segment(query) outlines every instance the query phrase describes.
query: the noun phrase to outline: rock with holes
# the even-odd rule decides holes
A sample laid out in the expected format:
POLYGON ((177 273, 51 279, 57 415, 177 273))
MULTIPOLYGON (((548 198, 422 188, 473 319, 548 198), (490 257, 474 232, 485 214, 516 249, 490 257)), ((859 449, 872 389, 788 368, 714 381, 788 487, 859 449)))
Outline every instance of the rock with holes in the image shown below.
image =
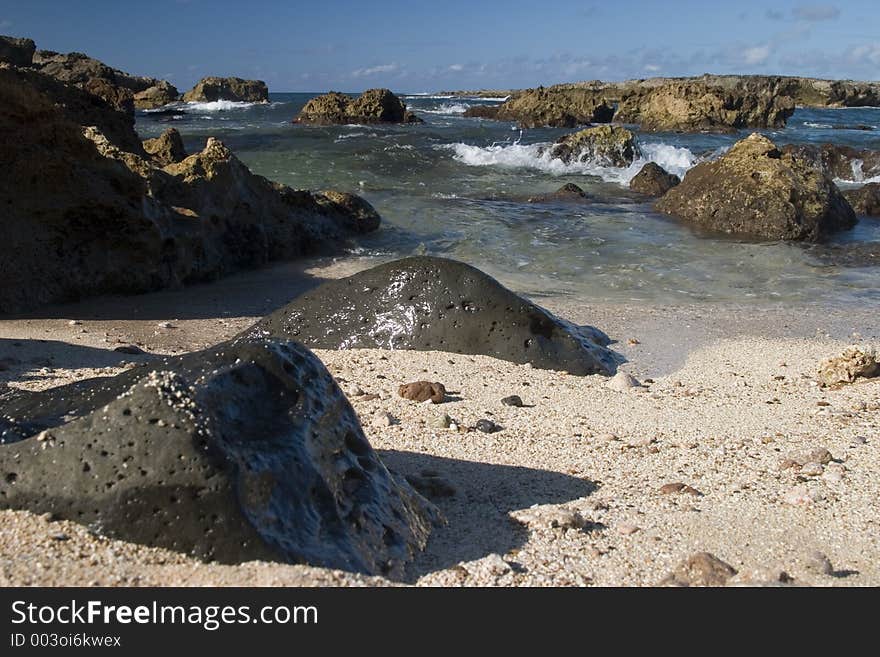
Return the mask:
POLYGON ((438 512, 403 480, 388 471, 368 443, 351 406, 326 369, 308 350, 291 341, 239 339, 201 352, 156 361, 111 378, 94 379, 38 393, 21 393, 0 403, 0 415, 17 427, 20 441, 0 446, 0 508, 25 509, 87 524, 107 536, 176 550, 225 564, 257 559, 280 560, 399 577, 406 562, 425 544, 438 512))
POLYGON ((329 281, 296 299, 247 330, 245 334, 295 339, 310 347, 329 349, 371 348, 425 350, 484 355, 546 369, 564 370, 576 375, 611 374, 616 366, 615 354, 604 347, 610 342, 602 332, 592 328, 575 326, 507 289, 488 275, 464 263, 444 258, 422 256, 407 258, 378 266, 343 279, 329 281))

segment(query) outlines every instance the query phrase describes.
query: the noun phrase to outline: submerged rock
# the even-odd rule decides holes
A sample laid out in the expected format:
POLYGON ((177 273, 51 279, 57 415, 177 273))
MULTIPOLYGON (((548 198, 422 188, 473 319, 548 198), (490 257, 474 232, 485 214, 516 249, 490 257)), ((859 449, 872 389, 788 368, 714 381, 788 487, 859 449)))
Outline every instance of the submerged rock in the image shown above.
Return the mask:
POLYGON ((294 121, 296 123, 323 125, 391 123, 423 123, 422 119, 410 112, 399 98, 389 90, 380 88, 367 90, 356 98, 337 92, 332 92, 313 98, 308 101, 294 121))
POLYGON ((234 77, 207 77, 202 79, 189 91, 183 95, 183 101, 188 102, 212 102, 223 100, 237 102, 268 102, 269 95, 267 84, 260 80, 250 80, 234 77))
POLYGON ((187 156, 180 133, 174 128, 167 128, 159 137, 151 139, 144 140, 143 145, 145 150, 153 159, 157 163, 161 166, 165 166, 183 161, 187 156))
POLYGON ((525 200, 529 203, 545 203, 575 201, 581 201, 589 199, 589 195, 585 192, 577 185, 573 183, 567 183, 554 192, 529 197, 525 200))
POLYGON ((671 189, 658 201, 656 208, 661 212, 675 216, 710 230, 772 240, 796 240, 817 241, 836 231, 851 228, 856 222, 855 214, 832 180, 799 158, 780 152, 768 138, 756 133, 737 143, 718 160, 700 163, 688 171, 682 183, 671 189))
POLYGON ((844 195, 850 203, 857 214, 867 216, 880 216, 880 183, 868 183, 859 188, 844 191, 844 195))
POLYGON ((24 393, 0 402, 0 417, 23 418, 25 439, 0 447, 0 508, 24 509, 86 524, 111 537, 166 548, 225 563, 270 559, 400 577, 406 562, 424 546, 438 512, 402 479, 390 474, 366 440, 355 413, 327 370, 309 351, 292 341, 238 340, 192 354, 167 358, 111 378, 93 379, 37 393, 24 393))
POLYGON ((660 197, 681 182, 679 176, 672 174, 653 162, 648 162, 642 168, 630 181, 629 186, 631 190, 643 194, 654 197, 660 197))
POLYGON ((469 354, 480 354, 546 369, 564 370, 577 375, 613 373, 616 367, 615 354, 604 347, 609 341, 596 329, 575 326, 512 292, 484 273, 464 263, 437 257, 411 257, 378 266, 343 279, 328 281, 265 318, 245 332, 250 335, 292 338, 314 348, 336 349, 365 348, 432 350, 469 354))
POLYGON ((586 162, 602 166, 627 167, 639 156, 639 150, 632 132, 619 126, 606 125, 588 128, 559 138, 549 151, 552 158, 559 159, 566 163, 579 162, 586 162))

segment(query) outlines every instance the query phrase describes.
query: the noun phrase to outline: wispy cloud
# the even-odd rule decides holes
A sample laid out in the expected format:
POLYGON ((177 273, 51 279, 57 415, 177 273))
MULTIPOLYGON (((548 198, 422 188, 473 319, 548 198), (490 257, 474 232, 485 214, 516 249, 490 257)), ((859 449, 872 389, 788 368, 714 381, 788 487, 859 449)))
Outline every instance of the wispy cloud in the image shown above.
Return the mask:
POLYGON ((351 72, 351 77, 355 78, 366 77, 381 74, 393 73, 398 71, 400 67, 397 63, 389 63, 366 68, 358 69, 351 72))
POLYGON ((839 8, 831 5, 800 5, 793 8, 792 13, 796 19, 813 22, 833 20, 839 17, 841 13, 839 8))
POLYGON ((764 44, 747 48, 743 52, 743 62, 747 65, 756 65, 765 63, 768 59, 772 51, 769 45, 764 44))

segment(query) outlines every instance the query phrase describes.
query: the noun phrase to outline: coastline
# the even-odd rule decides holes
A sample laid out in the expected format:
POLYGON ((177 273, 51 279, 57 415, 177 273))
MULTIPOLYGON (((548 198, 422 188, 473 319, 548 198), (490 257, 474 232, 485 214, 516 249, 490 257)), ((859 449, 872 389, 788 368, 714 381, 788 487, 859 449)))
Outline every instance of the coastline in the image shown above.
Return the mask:
MULTIPOLYGON (((610 390, 603 376, 576 377, 482 357, 431 352, 315 351, 348 392, 358 388, 379 398, 350 397, 369 439, 388 467, 409 475, 435 471, 457 494, 435 500, 450 522, 433 535, 426 552, 414 564, 407 582, 423 585, 654 585, 690 554, 708 550, 740 571, 734 582, 778 584, 783 570, 798 585, 875 585, 879 583, 877 523, 880 486, 873 475, 880 460, 880 380, 872 379, 835 389, 819 389, 812 378, 821 359, 838 354, 847 343, 880 340, 873 309, 768 305, 698 304, 686 306, 594 303, 571 297, 542 297, 534 300, 565 319, 602 328, 615 342, 610 347, 628 360, 620 369, 650 383, 646 389, 610 390), (439 406, 411 403, 396 396, 397 385, 424 377, 444 383, 457 399, 439 406), (787 457, 821 447, 829 450, 836 460, 812 477, 779 467, 787 457), (505 428, 494 434, 435 428, 437 415, 448 414, 464 428, 487 416, 505 428), (816 550, 828 555, 836 574, 817 573, 809 555, 816 550), (693 487, 704 495, 660 494, 660 487, 677 481, 693 487), (500 398, 517 393, 530 408, 502 407, 500 398), (805 489, 810 501, 787 503, 798 487, 805 489)), ((0 359, 13 358, 0 378, 16 387, 40 389, 88 377, 117 373, 125 364, 149 358, 112 351, 122 344, 136 344, 149 353, 180 353, 227 339, 321 279, 353 274, 364 262, 349 258, 332 263, 285 265, 232 276, 215 283, 133 297, 97 298, 0 321, 0 359)), ((301 566, 274 564, 215 565, 159 550, 98 538, 75 524, 48 522, 25 512, 4 512, 0 541, 0 570, 4 584, 318 584, 383 584, 387 581, 301 566)))

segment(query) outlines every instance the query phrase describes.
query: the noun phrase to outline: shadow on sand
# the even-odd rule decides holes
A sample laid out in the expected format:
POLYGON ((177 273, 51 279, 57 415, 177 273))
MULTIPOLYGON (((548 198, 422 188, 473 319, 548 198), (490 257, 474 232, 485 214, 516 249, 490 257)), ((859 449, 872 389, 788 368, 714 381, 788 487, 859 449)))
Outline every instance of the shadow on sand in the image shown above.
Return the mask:
POLYGON ((528 537, 527 529, 508 516, 509 512, 539 504, 560 504, 590 495, 598 488, 592 481, 555 472, 524 467, 490 464, 438 457, 426 454, 378 449, 379 456, 389 469, 403 475, 438 474, 456 490, 455 496, 432 500, 447 517, 448 525, 434 529, 426 550, 407 570, 410 582, 425 574, 448 567, 462 561, 471 561, 495 553, 502 555, 524 544, 528 537))

